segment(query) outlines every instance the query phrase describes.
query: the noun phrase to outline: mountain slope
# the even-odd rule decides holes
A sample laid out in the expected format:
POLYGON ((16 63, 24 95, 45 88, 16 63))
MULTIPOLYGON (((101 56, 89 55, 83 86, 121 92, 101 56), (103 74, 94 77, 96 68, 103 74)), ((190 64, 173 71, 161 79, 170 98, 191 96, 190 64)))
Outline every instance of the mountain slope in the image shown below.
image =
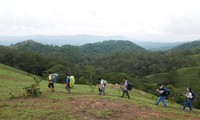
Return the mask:
POLYGON ((121 92, 114 85, 108 84, 106 88, 106 96, 102 96, 97 94, 99 92, 95 88, 95 92, 91 92, 90 87, 86 85, 75 85, 75 88, 71 90, 72 92, 71 94, 67 94, 63 84, 55 84, 56 91, 53 93, 49 92, 49 88, 47 86, 47 81, 41 81, 40 88, 43 93, 41 97, 32 98, 34 97, 25 98, 19 95, 23 93, 22 87, 26 86, 30 86, 32 82, 31 77, 26 75, 22 71, 0 64, 0 82, 4 84, 0 85, 1 90, 0 93, 1 96, 0 101, 0 119, 55 119, 59 120, 66 119, 96 119, 94 120, 110 119, 114 120, 123 119, 136 120, 134 119, 149 120, 158 120, 161 118, 164 120, 173 120, 188 119, 195 120, 200 119, 200 111, 194 108, 194 113, 190 114, 187 109, 185 113, 181 111, 181 106, 177 104, 167 101, 170 107, 164 108, 161 102, 159 106, 153 105, 157 99, 157 97, 135 89, 129 92, 132 99, 128 100, 125 96, 125 98, 120 98, 121 92))
POLYGON ((191 49, 200 48, 200 40, 195 40, 197 41, 188 42, 180 45, 172 49, 172 50, 176 51, 174 50, 184 50, 191 49))
POLYGON ((146 50, 129 41, 113 41, 115 40, 100 42, 91 44, 87 44, 80 46, 64 45, 60 47, 59 46, 45 45, 36 42, 31 40, 29 40, 10 46, 12 47, 20 49, 26 49, 30 50, 35 53, 45 56, 52 57, 52 56, 55 57, 62 59, 65 61, 67 60, 68 61, 72 63, 81 64, 88 64, 100 57, 117 52, 135 52, 133 53, 141 52, 145 52, 146 50))
POLYGON ((129 41, 117 40, 108 40, 110 41, 106 41, 90 44, 86 44, 80 47, 83 49, 83 50, 92 52, 109 54, 115 52, 142 52, 146 51, 145 49, 129 41))
POLYGON ((0 36, 0 44, 3 45, 9 46, 11 44, 15 44, 22 41, 31 39, 36 41, 37 42, 50 45, 57 45, 61 46, 66 44, 75 45, 82 45, 88 43, 92 43, 101 41, 106 40, 116 39, 114 40, 123 39, 128 39, 122 36, 102 36, 84 35, 52 35, 54 36, 50 35, 30 35, 28 36, 0 36))

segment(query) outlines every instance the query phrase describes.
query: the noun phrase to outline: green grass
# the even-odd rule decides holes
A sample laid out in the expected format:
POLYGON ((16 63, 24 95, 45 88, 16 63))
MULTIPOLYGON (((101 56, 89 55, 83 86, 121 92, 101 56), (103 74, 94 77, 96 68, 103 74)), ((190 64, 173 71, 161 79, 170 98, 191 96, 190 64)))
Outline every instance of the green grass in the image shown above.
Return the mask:
MULTIPOLYGON (((17 70, 13 68, 0 64, 0 83, 1 81, 0 90, 0 119, 27 119, 38 120, 47 119, 52 120, 56 119, 60 120, 65 119, 73 120, 94 119, 141 119, 158 120, 162 118, 164 120, 170 120, 193 119, 200 119, 200 111, 195 108, 194 113, 184 112, 181 111, 182 106, 169 101, 167 101, 169 108, 164 108, 161 102, 158 107, 155 104, 157 97, 139 90, 133 89, 130 93, 131 99, 124 98, 120 98, 122 93, 115 86, 107 85, 106 90, 106 96, 98 95, 98 87, 96 87, 95 92, 91 92, 90 86, 84 85, 77 85, 77 83, 73 89, 71 89, 72 93, 68 95, 63 84, 55 84, 55 93, 50 92, 50 90, 47 86, 47 81, 43 79, 40 84, 40 88, 43 94, 40 97, 32 98, 31 97, 27 98, 23 97, 23 92, 22 88, 26 86, 30 86, 34 81, 33 76, 22 71, 17 70)), ((179 70, 184 73, 185 70, 179 70)))
MULTIPOLYGON (((178 76, 176 80, 176 86, 178 86, 182 88, 184 92, 186 87, 190 87, 194 90, 197 95, 200 95, 200 86, 199 88, 200 82, 200 66, 196 66, 198 67, 190 67, 184 68, 177 70, 177 74, 178 76)), ((160 73, 162 74, 158 74, 147 76, 148 79, 150 79, 151 83, 155 83, 162 82, 163 78, 166 77, 166 73, 160 73)))

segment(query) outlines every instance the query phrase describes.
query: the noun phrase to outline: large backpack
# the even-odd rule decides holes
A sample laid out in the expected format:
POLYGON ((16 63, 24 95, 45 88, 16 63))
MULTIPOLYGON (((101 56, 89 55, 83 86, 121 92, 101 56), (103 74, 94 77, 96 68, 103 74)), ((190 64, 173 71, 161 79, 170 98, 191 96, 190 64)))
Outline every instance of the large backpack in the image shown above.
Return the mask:
POLYGON ((194 100, 196 96, 195 92, 192 91, 191 94, 192 92, 192 96, 191 100, 194 100))
POLYGON ((127 90, 128 88, 128 90, 132 90, 133 86, 133 84, 128 82, 127 90))
POLYGON ((165 96, 169 96, 170 94, 170 89, 166 88, 164 88, 165 96))
POLYGON ((52 81, 54 84, 57 80, 58 74, 54 73, 55 74, 52 74, 51 78, 52 76, 52 81))

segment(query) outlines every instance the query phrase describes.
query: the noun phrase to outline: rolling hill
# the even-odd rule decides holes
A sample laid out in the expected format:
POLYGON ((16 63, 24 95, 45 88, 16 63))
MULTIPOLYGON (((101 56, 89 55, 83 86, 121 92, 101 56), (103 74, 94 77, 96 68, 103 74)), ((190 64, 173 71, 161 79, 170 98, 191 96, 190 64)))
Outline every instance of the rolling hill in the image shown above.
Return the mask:
POLYGON ((86 54, 92 52, 95 54, 101 53, 108 54, 112 53, 113 52, 142 52, 146 51, 145 49, 129 41, 119 40, 112 40, 100 42, 94 43, 90 43, 79 46, 65 45, 61 46, 61 47, 50 45, 45 45, 41 43, 36 42, 32 40, 28 40, 12 45, 12 47, 23 48, 29 49, 29 50, 37 52, 37 51, 41 53, 42 51, 43 53, 44 49, 49 49, 47 50, 53 51, 57 50, 58 53, 61 50, 66 49, 71 50, 68 48, 76 48, 68 52, 71 52, 75 50, 80 50, 84 52, 86 54))
POLYGON ((172 48, 173 51, 178 50, 184 50, 193 49, 200 48, 200 40, 196 40, 196 41, 189 42, 179 45, 176 47, 172 48))
POLYGON ((122 119, 136 120, 134 119, 143 120, 158 120, 162 118, 164 120, 177 120, 186 119, 195 120, 200 119, 200 111, 195 108, 193 113, 189 113, 187 109, 184 113, 181 110, 181 106, 172 102, 168 101, 169 107, 164 109, 162 103, 158 106, 154 105, 157 97, 138 90, 134 89, 130 91, 131 99, 124 98, 120 98, 121 93, 113 84, 108 84, 106 88, 106 96, 102 96, 97 94, 97 87, 95 92, 91 92, 90 87, 86 85, 76 85, 72 90, 72 94, 67 94, 63 84, 55 84, 56 90, 54 93, 51 93, 47 87, 47 81, 43 79, 40 84, 40 88, 43 94, 39 97, 22 97, 23 92, 22 88, 25 86, 28 86, 33 82, 32 75, 22 71, 0 64, 0 82, 2 83, 0 86, 0 96, 1 94, 0 103, 0 119, 35 119, 39 120, 46 119, 55 119, 59 120, 66 119, 73 119, 78 120, 87 119, 93 119, 97 120, 110 119, 115 120, 122 119))
POLYGON ((86 44, 82 46, 81 45, 81 49, 82 49, 89 52, 109 54, 115 52, 142 52, 146 51, 145 49, 129 41, 119 40, 115 41, 117 40, 110 40, 108 41, 99 42, 91 44, 90 42, 90 44, 86 44))
POLYGON ((139 53, 147 51, 144 48, 140 47, 133 43, 129 41, 124 41, 116 40, 118 41, 113 40, 100 42, 95 43, 85 44, 81 46, 64 45, 60 47, 59 46, 45 45, 36 42, 32 40, 27 40, 10 46, 11 48, 20 49, 27 49, 35 53, 43 56, 46 57, 52 58, 52 56, 56 58, 62 59, 62 60, 66 61, 66 60, 72 63, 79 64, 89 64, 95 60, 111 54, 118 53, 128 52, 139 53))

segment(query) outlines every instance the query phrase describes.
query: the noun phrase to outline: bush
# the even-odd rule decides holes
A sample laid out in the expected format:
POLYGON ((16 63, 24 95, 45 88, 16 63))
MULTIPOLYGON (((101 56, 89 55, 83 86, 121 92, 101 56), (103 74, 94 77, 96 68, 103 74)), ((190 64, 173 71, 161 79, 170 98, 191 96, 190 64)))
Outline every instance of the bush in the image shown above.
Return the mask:
POLYGON ((40 92, 40 87, 39 87, 41 80, 39 79, 35 76, 33 78, 35 82, 36 83, 34 83, 30 86, 29 86, 22 88, 25 90, 24 95, 24 96, 29 97, 36 97, 42 94, 41 90, 40 92))
POLYGON ((16 96, 11 92, 9 92, 9 98, 10 100, 16 98, 16 96))

